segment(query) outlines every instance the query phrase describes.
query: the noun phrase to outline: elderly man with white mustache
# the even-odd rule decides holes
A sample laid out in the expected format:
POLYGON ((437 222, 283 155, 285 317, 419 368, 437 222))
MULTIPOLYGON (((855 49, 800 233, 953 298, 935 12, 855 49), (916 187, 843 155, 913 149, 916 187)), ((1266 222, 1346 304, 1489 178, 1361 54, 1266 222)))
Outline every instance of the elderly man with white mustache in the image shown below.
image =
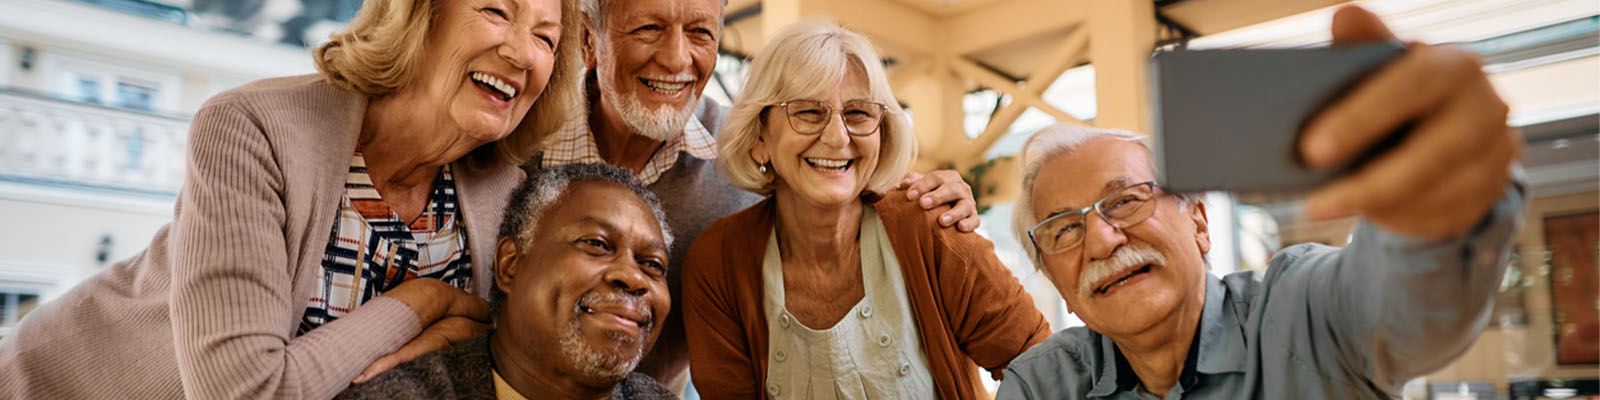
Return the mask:
MULTIPOLYGON (((716 136, 728 109, 700 96, 716 66, 725 0, 583 0, 584 28, 582 61, 589 69, 585 76, 586 102, 570 108, 583 111, 544 141, 542 153, 535 155, 528 166, 546 167, 574 163, 603 163, 623 167, 635 173, 663 202, 671 229, 681 236, 671 250, 668 283, 674 304, 680 302, 680 262, 694 238, 713 221, 756 203, 761 197, 732 186, 716 166, 716 136)), ((922 208, 939 212, 941 225, 969 233, 980 225, 970 188, 955 171, 936 171, 925 176, 910 172, 901 184, 909 199, 917 199, 922 208)), ((688 359, 680 312, 674 310, 665 323, 658 345, 639 370, 680 391, 687 383, 688 359)), ((579 62, 576 57, 559 62, 579 62)))
MULTIPOLYGON (((1306 207, 1313 220, 1357 214, 1362 220, 1344 249, 1304 243, 1278 252, 1262 279, 1246 271, 1219 278, 1207 272, 1204 255, 1211 247, 1204 204, 1181 194, 1164 192, 1157 181, 1148 145, 1134 133, 1060 125, 1040 131, 1024 145, 1023 197, 1015 211, 1014 234, 1086 327, 1064 329, 1010 362, 999 392, 1001 399, 1343 399, 1396 397, 1403 382, 1442 367, 1470 347, 1485 325, 1527 193, 1513 174, 1522 143, 1519 133, 1506 126, 1506 110, 1471 54, 1456 48, 1414 45, 1312 121, 1301 137, 1299 153, 1313 166, 1330 166, 1352 157, 1407 121, 1416 123, 1399 145, 1351 173, 1309 194, 1306 207)), ((1367 11, 1349 6, 1335 14, 1333 29, 1335 44, 1393 39, 1384 24, 1367 11)))

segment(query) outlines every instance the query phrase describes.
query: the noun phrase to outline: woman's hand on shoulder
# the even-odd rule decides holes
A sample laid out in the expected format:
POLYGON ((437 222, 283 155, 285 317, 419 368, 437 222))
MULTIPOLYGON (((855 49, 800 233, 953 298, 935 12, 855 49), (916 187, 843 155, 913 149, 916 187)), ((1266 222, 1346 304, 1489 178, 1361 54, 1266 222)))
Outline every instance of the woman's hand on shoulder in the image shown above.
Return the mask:
POLYGON ((409 279, 382 295, 393 298, 406 304, 416 315, 420 324, 429 326, 442 319, 449 317, 460 317, 486 323, 490 320, 490 310, 489 303, 478 297, 436 279, 428 278, 409 279))
POLYGON ((950 206, 937 218, 941 227, 954 227, 963 232, 972 232, 980 225, 980 221, 971 188, 955 170, 938 170, 926 175, 909 171, 898 188, 905 190, 906 199, 914 201, 924 210, 932 210, 940 206, 950 206))

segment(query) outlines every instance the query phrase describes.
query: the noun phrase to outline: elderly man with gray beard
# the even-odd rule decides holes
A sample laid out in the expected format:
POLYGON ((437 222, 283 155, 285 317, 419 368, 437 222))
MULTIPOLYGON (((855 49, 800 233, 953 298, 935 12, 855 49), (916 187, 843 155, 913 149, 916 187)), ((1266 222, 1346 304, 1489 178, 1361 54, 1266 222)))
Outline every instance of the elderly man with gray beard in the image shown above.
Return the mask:
MULTIPOLYGON (((998 394, 1001 399, 1357 399, 1397 397, 1402 383, 1445 366, 1468 348, 1485 326, 1527 195, 1514 166, 1523 144, 1519 133, 1506 125, 1507 112, 1473 55, 1457 48, 1413 45, 1311 121, 1300 137, 1299 155, 1314 167, 1327 167, 1348 160, 1409 121, 1415 123, 1398 145, 1339 179, 1309 193, 1305 212, 1313 219, 1361 216, 1350 242, 1343 249, 1306 243, 1278 251, 1262 278, 1245 271, 1218 278, 1208 272, 1204 258, 1211 245, 1204 203, 1160 188, 1149 149, 1140 135, 1064 125, 1041 130, 1024 145, 1022 198, 1015 211, 1014 234, 1085 326, 1063 330, 1011 361, 998 394)), ((1335 44, 1394 39, 1375 15, 1351 6, 1336 13, 1332 31, 1335 44)))
POLYGON ((648 376, 632 372, 656 340, 670 307, 665 281, 671 237, 657 198, 622 168, 598 164, 570 164, 535 171, 512 195, 501 228, 495 256, 495 281, 492 307, 493 327, 488 334, 425 355, 344 391, 338 398, 357 399, 677 399, 676 395, 648 376))
MULTIPOLYGON (((675 304, 680 298, 679 263, 693 239, 712 222, 756 203, 761 197, 732 186, 716 165, 717 134, 728 108, 701 96, 714 74, 726 0, 583 0, 584 30, 581 58, 562 54, 557 62, 583 63, 588 68, 584 75, 585 102, 570 107, 577 111, 562 129, 551 134, 527 166, 551 166, 579 162, 604 163, 632 170, 663 202, 669 218, 665 221, 681 238, 671 249, 668 283, 675 304)), ((916 199, 923 209, 940 213, 940 225, 971 233, 980 223, 969 185, 954 171, 944 170, 922 175, 911 172, 901 183, 908 199, 916 199)), ((674 311, 662 328, 661 340, 639 369, 679 392, 687 385, 688 356, 681 315, 674 311)))

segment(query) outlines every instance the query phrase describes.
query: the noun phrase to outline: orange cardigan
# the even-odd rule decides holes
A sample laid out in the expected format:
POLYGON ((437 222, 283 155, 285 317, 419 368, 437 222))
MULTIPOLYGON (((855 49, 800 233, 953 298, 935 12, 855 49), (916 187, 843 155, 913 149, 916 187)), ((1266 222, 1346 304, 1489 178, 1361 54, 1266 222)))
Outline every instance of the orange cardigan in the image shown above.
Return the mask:
MULTIPOLYGON (((936 221, 938 213, 924 211, 897 191, 870 205, 880 214, 903 274, 910 304, 939 397, 945 399, 970 399, 985 395, 975 367, 981 366, 998 376, 1011 359, 1050 336, 1049 326, 1015 277, 996 258, 992 243, 977 235, 940 227, 936 221)), ((774 201, 770 198, 715 222, 703 232, 690 247, 683 264, 683 306, 695 390, 708 399, 764 399, 768 331, 763 308, 762 265, 767 242, 776 217, 774 201)))

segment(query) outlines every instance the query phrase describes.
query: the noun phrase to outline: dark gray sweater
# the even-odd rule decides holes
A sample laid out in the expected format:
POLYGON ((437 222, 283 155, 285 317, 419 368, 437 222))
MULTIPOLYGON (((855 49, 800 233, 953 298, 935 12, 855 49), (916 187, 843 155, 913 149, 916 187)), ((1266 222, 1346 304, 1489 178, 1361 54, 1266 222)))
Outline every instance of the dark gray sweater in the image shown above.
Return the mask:
MULTIPOLYGON (((363 384, 353 385, 338 395, 336 399, 471 399, 496 400, 495 387, 491 371, 493 367, 487 334, 442 350, 426 354, 386 372, 363 384)), ((612 392, 611 399, 636 399, 640 400, 673 399, 677 397, 650 377, 637 373, 630 373, 612 392)))

